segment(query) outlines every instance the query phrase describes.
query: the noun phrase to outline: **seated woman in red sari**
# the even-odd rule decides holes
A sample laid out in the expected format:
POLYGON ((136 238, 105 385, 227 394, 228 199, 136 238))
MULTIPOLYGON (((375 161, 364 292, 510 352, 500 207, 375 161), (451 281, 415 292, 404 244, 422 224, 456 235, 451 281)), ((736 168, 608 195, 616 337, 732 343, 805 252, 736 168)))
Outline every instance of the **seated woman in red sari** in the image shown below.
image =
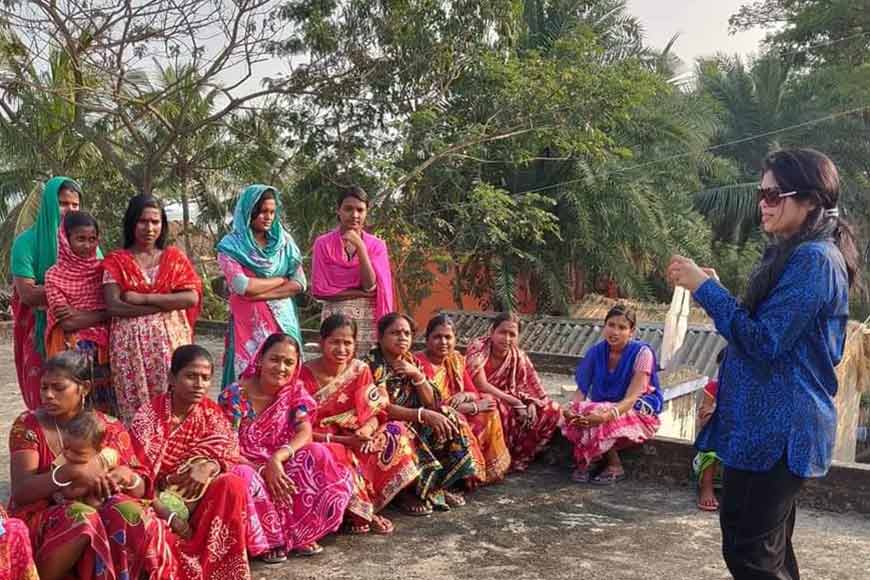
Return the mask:
POLYGON ((524 471, 539 452, 549 443, 561 420, 560 406, 549 398, 532 363, 526 354, 518 346, 520 322, 514 313, 500 313, 493 321, 489 336, 479 338, 471 343, 466 350, 466 361, 471 376, 483 371, 483 379, 477 385, 479 391, 494 396, 497 402, 503 429, 512 460, 511 471, 524 471))
POLYGON ((90 387, 87 361, 75 352, 66 352, 46 360, 43 368, 41 393, 43 404, 35 411, 25 412, 16 419, 10 434, 11 471, 11 515, 27 524, 40 577, 47 580, 73 575, 85 579, 139 578, 141 573, 151 578, 173 578, 178 564, 172 549, 174 539, 163 522, 139 501, 146 488, 144 473, 131 445, 129 435, 120 422, 96 412, 105 429, 102 455, 85 464, 66 463, 63 452, 67 446, 64 437, 66 425, 77 418, 85 406, 90 387), (81 501, 64 498, 63 491, 77 487, 102 500, 102 506, 94 508, 81 501))
POLYGON ((176 347, 192 342, 193 330, 202 299, 202 283, 190 262, 182 251, 174 247, 167 247, 168 221, 159 200, 151 196, 137 195, 130 200, 123 221, 124 249, 111 252, 103 262, 105 272, 103 277, 106 306, 111 317, 110 350, 111 373, 121 419, 128 423, 139 408, 166 388, 171 356, 176 347))
POLYGON ((569 409, 565 410, 565 423, 562 428, 564 436, 574 444, 574 457, 578 465, 572 477, 577 482, 610 485, 624 479, 625 475, 617 450, 642 443, 653 437, 660 425, 658 415, 664 406, 657 376, 655 357, 651 347, 642 341, 632 339, 636 324, 636 316, 633 310, 619 303, 606 314, 602 340, 588 350, 578 365, 576 373, 577 394, 569 409), (604 465, 596 470, 590 466, 603 460, 604 465))
POLYGON ((342 463, 350 468, 354 477, 353 495, 347 509, 352 533, 392 533, 393 525, 388 519, 377 514, 401 491, 415 482, 419 475, 412 435, 403 423, 388 420, 386 412, 390 400, 383 388, 375 385, 368 365, 355 358, 356 327, 354 321, 342 314, 335 314, 323 321, 320 329, 322 357, 305 363, 300 377, 318 405, 314 421, 314 440, 325 443, 342 463))
POLYGON ((251 556, 263 555, 267 564, 286 560, 286 551, 292 550, 302 555, 314 555, 322 551, 317 541, 340 527, 354 488, 350 469, 339 462, 326 445, 313 442, 311 420, 317 406, 300 380, 300 349, 295 339, 283 333, 275 333, 268 337, 239 381, 224 389, 218 401, 232 425, 238 431, 242 459, 249 463, 238 465, 234 471, 249 483, 249 495, 259 498, 249 510, 250 528, 262 529, 261 541, 247 544, 251 556))
POLYGON ((169 392, 156 396, 139 410, 129 426, 134 445, 143 463, 149 470, 148 496, 157 496, 167 505, 184 503, 187 507, 175 510, 178 518, 183 511, 189 511, 190 538, 178 541, 183 576, 200 579, 223 578, 250 579, 246 547, 247 495, 245 481, 230 472, 238 459, 238 443, 235 434, 219 406, 207 397, 213 372, 213 362, 209 352, 196 344, 179 347, 172 355, 169 392))
POLYGON ((37 569, 33 559, 33 554, 28 529, 24 522, 16 518, 9 518, 4 508, 0 505, 0 580, 39 580, 37 569))
POLYGON ((474 382, 485 383, 485 378, 481 369, 472 377, 467 368, 465 357, 456 350, 456 338, 453 321, 447 314, 440 314, 430 319, 426 329, 426 349, 416 356, 428 378, 436 388, 442 401, 462 414, 469 423, 476 438, 474 442, 479 448, 485 464, 481 479, 475 483, 487 484, 496 482, 504 478, 510 466, 511 458, 505 441, 500 418, 494 398, 488 395, 481 395, 474 382))
POLYGON ((99 227, 94 217, 83 211, 70 211, 64 218, 58 237, 58 260, 45 274, 45 290, 48 306, 47 310, 46 353, 49 357, 71 349, 87 358, 92 370, 92 388, 90 399, 96 409, 113 416, 118 415, 115 393, 110 381, 108 313, 105 306, 102 281, 103 277, 102 258, 98 255, 99 227))
POLYGON ((410 350, 415 330, 413 322, 407 315, 390 313, 378 322, 379 345, 366 358, 376 384, 384 385, 390 398, 390 404, 387 409, 389 418, 404 422, 416 437, 416 449, 420 475, 415 490, 408 490, 400 499, 399 507, 410 515, 418 516, 432 514, 433 508, 444 511, 464 505, 465 500, 458 488, 462 482, 482 478, 485 462, 470 427, 463 417, 452 408, 442 403, 438 390, 429 382, 410 350))

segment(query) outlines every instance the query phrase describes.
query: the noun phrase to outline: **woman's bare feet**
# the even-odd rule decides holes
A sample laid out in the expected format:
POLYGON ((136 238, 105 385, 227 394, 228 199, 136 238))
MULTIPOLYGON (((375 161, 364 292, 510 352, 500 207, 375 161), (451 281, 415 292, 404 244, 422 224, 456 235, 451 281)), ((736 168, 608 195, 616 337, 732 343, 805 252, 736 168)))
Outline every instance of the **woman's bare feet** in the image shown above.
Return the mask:
POLYGON ((712 512, 719 510, 719 503, 716 497, 713 484, 715 473, 715 465, 711 465, 701 473, 699 481, 699 494, 697 506, 700 510, 712 512))

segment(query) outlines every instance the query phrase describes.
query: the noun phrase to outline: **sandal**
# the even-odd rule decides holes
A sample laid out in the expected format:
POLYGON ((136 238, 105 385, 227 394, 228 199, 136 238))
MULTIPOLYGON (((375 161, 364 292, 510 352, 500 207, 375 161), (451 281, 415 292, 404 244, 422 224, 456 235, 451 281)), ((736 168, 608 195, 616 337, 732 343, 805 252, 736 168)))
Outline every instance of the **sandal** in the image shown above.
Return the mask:
POLYGON ((699 498, 697 504, 697 508, 702 511, 709 512, 715 512, 719 510, 719 503, 715 496, 713 496, 706 500, 699 498))
POLYGON ((618 473, 605 469, 603 472, 590 479, 590 484, 598 486, 610 486, 624 480, 626 477, 624 472, 618 473))
POLYGON ((585 484, 590 483, 591 477, 592 477, 589 468, 583 468, 577 467, 573 472, 571 478, 573 482, 585 484))
POLYGON ((400 500, 398 506, 401 511, 407 515, 418 517, 426 517, 432 515, 433 511, 433 507, 428 502, 416 499, 410 500, 404 499, 406 500, 400 500))
POLYGON ((444 498, 447 504, 452 508, 462 507, 466 505, 466 500, 462 493, 449 491, 444 490, 444 498))
POLYGON ((301 547, 295 550, 294 554, 301 557, 309 557, 314 556, 320 554, 324 551, 323 547, 315 542, 301 547))
POLYGON ((276 548, 268 551, 258 558, 265 564, 270 565, 280 564, 287 561, 287 555, 285 549, 283 548, 276 548))
POLYGON ((394 531, 394 524, 388 519, 382 516, 374 515, 370 526, 373 533, 381 535, 391 535, 394 531))

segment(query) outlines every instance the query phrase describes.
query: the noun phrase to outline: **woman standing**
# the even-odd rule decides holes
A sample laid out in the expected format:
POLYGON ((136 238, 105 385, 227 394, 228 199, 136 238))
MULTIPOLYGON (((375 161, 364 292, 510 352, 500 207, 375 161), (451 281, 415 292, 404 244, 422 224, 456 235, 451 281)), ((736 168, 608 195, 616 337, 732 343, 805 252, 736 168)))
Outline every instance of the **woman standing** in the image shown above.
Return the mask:
POLYGON ((762 227, 773 239, 749 280, 746 293, 740 302, 718 283, 713 272, 698 267, 691 259, 675 256, 667 269, 671 281, 690 290, 728 343, 720 370, 717 407, 697 443, 699 449, 715 451, 724 467, 723 492, 720 507, 724 559, 735 579, 798 579, 799 572, 791 540, 795 521, 796 499, 806 479, 825 476, 831 463, 836 427, 836 412, 833 399, 838 387, 834 369, 842 356, 848 315, 848 289, 858 279, 859 257, 850 227, 839 215, 839 176, 833 161, 813 149, 779 150, 765 158, 758 198, 762 227))
POLYGON ((393 288, 388 250, 384 241, 364 231, 368 208, 368 196, 359 186, 353 186, 339 194, 337 206, 338 228, 317 238, 313 246, 312 266, 313 292, 314 297, 325 302, 321 317, 321 321, 334 314, 345 314, 356 322, 359 334, 357 346, 361 355, 367 353, 377 340, 376 327, 378 320, 393 310, 393 288))
POLYGON ((624 479, 625 475, 618 453, 620 449, 639 444, 653 437, 660 425, 658 414, 662 411, 663 401, 657 375, 657 366, 652 348, 648 344, 632 338, 636 327, 636 313, 620 303, 609 310, 604 320, 603 339, 588 350, 578 365, 575 377, 578 391, 570 407, 564 411, 566 422, 562 428, 564 436, 574 444, 574 456, 577 466, 573 475, 574 480, 581 483, 588 482, 599 485, 609 485, 624 479), (591 465, 603 459, 605 465, 591 473, 591 465))
POLYGON ((220 578, 245 580, 251 578, 247 557, 247 494, 243 480, 231 472, 238 459, 238 440, 218 405, 207 396, 213 372, 213 363, 209 352, 197 345, 185 345, 175 351, 171 359, 169 392, 156 396, 138 411, 130 425, 130 431, 137 453, 148 470, 148 496, 167 497, 160 492, 167 492, 189 507, 190 538, 178 541, 184 577, 202 579, 220 578))
POLYGON ((550 399, 543 387, 534 366, 526 354, 518 346, 520 323, 518 317, 512 313, 502 313, 494 318, 489 335, 473 341, 466 350, 466 359, 471 376, 482 372, 485 379, 477 384, 479 391, 494 396, 497 402, 503 429, 512 460, 511 470, 524 471, 537 454, 547 445, 558 426, 561 418, 560 406, 550 399))
POLYGON ((314 422, 314 441, 324 442, 344 465, 350 468, 354 477, 354 492, 347 509, 352 533, 368 533, 390 534, 393 530, 393 522, 377 514, 401 491, 415 482, 420 474, 412 434, 403 422, 389 421, 386 412, 390 400, 382 385, 375 385, 368 365, 354 357, 356 330, 353 320, 339 313, 324 320, 320 329, 322 356, 303 365, 301 378, 318 406, 314 422))
POLYGON ((124 249, 111 252, 104 261, 104 290, 107 309, 112 318, 110 330, 110 362, 112 378, 121 419, 128 423, 139 408, 166 388, 171 357, 175 348, 191 342, 202 299, 202 284, 194 268, 183 252, 174 246, 167 247, 168 221, 159 200, 151 196, 137 195, 130 200, 123 221, 124 249))
POLYGON ((491 396, 481 395, 475 385, 484 383, 485 379, 481 369, 472 377, 467 368, 465 357, 455 349, 456 339, 454 322, 447 314, 439 314, 430 320, 426 329, 426 347, 424 352, 416 355, 427 377, 437 389, 440 399, 463 415, 471 427, 485 464, 480 483, 487 484, 496 482, 504 478, 510 466, 511 458, 506 445, 496 402, 491 396))
POLYGON ((276 331, 291 335, 298 344, 303 344, 293 297, 306 289, 306 278, 302 268, 302 256, 292 237, 282 226, 279 218, 281 210, 278 192, 273 188, 265 185, 253 185, 244 190, 235 208, 232 232, 223 238, 218 245, 218 263, 225 277, 230 293, 230 319, 228 325, 222 384, 227 387, 250 366, 264 340, 276 331))
POLYGON ((379 345, 365 359, 371 370, 375 384, 384 386, 390 398, 387 414, 392 419, 404 422, 416 436, 416 453, 420 472, 415 495, 408 491, 400 500, 400 507, 408 514, 417 516, 431 514, 434 508, 445 511, 465 504, 465 499, 458 490, 452 489, 465 480, 479 480, 484 478, 485 461, 469 425, 459 413, 448 405, 443 404, 438 391, 429 381, 410 351, 415 329, 412 320, 403 314, 389 313, 378 322, 379 345))
POLYGON ((35 224, 20 234, 13 243, 10 263, 14 289, 12 298, 14 355, 18 381, 26 407, 32 410, 40 406, 40 372, 45 353, 46 313, 47 301, 43 284, 46 271, 56 262, 58 249, 57 240, 61 218, 68 212, 79 210, 81 189, 75 181, 66 177, 54 177, 45 183, 35 224))
POLYGON ((138 501, 145 491, 144 478, 139 475, 143 468, 132 450, 129 434, 118 421, 97 413, 105 429, 103 448, 113 450, 116 463, 108 468, 99 460, 83 466, 66 463, 63 457, 65 426, 80 414, 85 406, 90 387, 88 362, 75 352, 66 352, 46 360, 42 376, 42 405, 35 411, 28 411, 17 417, 10 434, 11 476, 11 515, 24 521, 29 529, 40 579, 48 580, 74 574, 79 578, 138 578, 142 572, 153 578, 171 578, 177 562, 171 548, 174 538, 162 522, 138 501), (80 501, 63 499, 62 492, 71 486, 86 488, 103 500, 102 507, 94 508, 80 501))
POLYGON ((267 338, 254 360, 239 381, 224 389, 218 401, 239 437, 242 462, 234 471, 249 483, 249 495, 259 497, 249 508, 249 527, 261 531, 262 541, 247 545, 250 556, 262 556, 269 564, 286 560, 287 550, 303 555, 315 555, 323 550, 316 541, 340 528, 353 488, 351 471, 337 460, 326 445, 313 442, 311 420, 316 412, 316 404, 299 379, 301 365, 299 345, 293 337, 277 332, 267 338))
POLYGON ((118 413, 114 390, 110 381, 108 344, 109 336, 102 281, 103 277, 102 259, 98 257, 99 227, 95 219, 86 212, 72 211, 65 216, 58 238, 58 262, 45 273, 45 289, 48 306, 47 315, 46 352, 49 357, 67 350, 74 350, 86 358, 92 371, 90 379, 92 383, 91 400, 96 409, 115 417, 118 413))

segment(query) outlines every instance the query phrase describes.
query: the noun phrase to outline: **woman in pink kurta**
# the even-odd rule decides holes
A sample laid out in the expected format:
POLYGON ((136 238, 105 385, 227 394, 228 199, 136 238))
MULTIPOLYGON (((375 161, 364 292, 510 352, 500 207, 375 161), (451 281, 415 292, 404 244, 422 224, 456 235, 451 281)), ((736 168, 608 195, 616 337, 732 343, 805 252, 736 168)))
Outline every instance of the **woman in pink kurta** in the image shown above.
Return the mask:
POLYGON ((318 237, 314 243, 312 253, 312 293, 315 298, 324 302, 321 321, 334 314, 343 314, 355 321, 358 329, 357 354, 364 355, 377 341, 376 325, 382 316, 393 311, 393 291, 391 270, 387 247, 384 241, 363 231, 368 209, 368 196, 362 189, 355 186, 341 193, 338 199, 337 213, 340 227, 318 237))
POLYGON ((224 275, 230 295, 229 302, 230 317, 226 338, 222 386, 232 385, 252 362, 264 340, 276 331, 288 334, 301 344, 302 340, 294 299, 295 295, 305 290, 307 281, 302 268, 302 256, 292 237, 282 226, 280 220, 281 207, 280 197, 275 189, 266 185, 251 185, 243 191, 234 211, 233 230, 221 240, 217 247, 219 265, 224 275))
POLYGON ((351 471, 338 461, 326 445, 313 442, 310 418, 317 406, 299 379, 300 364, 298 343, 288 335, 277 333, 267 338, 255 360, 237 382, 224 389, 219 398, 219 403, 238 434, 242 456, 248 463, 237 466, 235 472, 248 482, 254 504, 249 507, 249 527, 257 531, 260 539, 247 547, 252 556, 263 556, 268 563, 286 560, 286 552, 292 550, 304 555, 320 553, 319 539, 339 529, 352 494, 353 484, 351 471))

